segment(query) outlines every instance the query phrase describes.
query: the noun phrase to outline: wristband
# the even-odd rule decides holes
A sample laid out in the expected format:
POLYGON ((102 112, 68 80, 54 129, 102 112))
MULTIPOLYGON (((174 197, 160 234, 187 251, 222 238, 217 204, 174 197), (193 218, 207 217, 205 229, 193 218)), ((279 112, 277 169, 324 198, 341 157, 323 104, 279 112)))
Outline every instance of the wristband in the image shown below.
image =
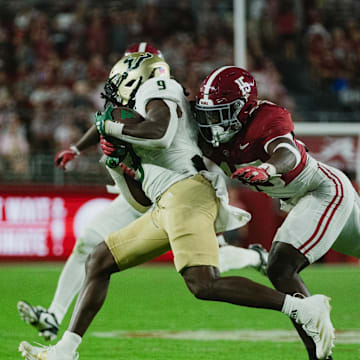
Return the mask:
POLYGON ((277 171, 275 166, 272 164, 268 163, 264 163, 259 166, 259 168, 260 168, 264 169, 270 177, 277 175, 277 171))
POLYGON ((106 120, 104 126, 104 131, 106 135, 112 136, 116 138, 121 139, 122 137, 122 133, 124 126, 124 124, 116 122, 110 121, 111 120, 106 120))
POLYGON ((70 146, 70 148, 76 155, 80 155, 80 151, 79 150, 75 145, 71 145, 73 146, 70 146))

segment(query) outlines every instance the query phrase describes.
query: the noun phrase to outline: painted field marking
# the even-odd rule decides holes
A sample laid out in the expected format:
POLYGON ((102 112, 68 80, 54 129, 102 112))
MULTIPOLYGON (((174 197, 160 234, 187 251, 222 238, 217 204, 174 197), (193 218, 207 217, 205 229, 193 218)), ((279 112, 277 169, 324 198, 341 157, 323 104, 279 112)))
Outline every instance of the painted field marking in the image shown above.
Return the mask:
MULTIPOLYGON (((219 340, 242 341, 248 341, 293 342, 298 342, 299 338, 295 330, 226 330, 222 331, 208 330, 184 331, 151 330, 137 331, 130 331, 116 330, 118 331, 98 332, 92 332, 91 335, 100 338, 158 338, 167 339, 190 340, 200 340, 204 341, 219 340)), ((335 343, 340 344, 360 344, 360 329, 355 329, 351 330, 340 330, 336 331, 336 339, 335 343)))

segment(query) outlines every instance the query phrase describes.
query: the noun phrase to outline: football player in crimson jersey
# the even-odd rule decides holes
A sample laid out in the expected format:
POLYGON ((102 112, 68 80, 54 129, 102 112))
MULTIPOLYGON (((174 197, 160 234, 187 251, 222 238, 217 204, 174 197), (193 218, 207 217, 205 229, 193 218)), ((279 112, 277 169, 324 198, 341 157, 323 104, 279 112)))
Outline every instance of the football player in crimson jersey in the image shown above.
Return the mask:
MULTIPOLYGON (((285 109, 273 103, 258 100, 256 82, 250 73, 238 67, 226 66, 215 70, 203 81, 196 103, 196 118, 200 132, 201 146, 204 154, 220 166, 231 178, 238 179, 256 191, 261 191, 281 201, 282 209, 290 213, 276 233, 269 256, 267 272, 270 279, 276 288, 290 294, 298 293, 307 296, 311 295, 299 274, 306 267, 319 259, 331 248, 346 254, 360 258, 360 202, 359 197, 348 178, 339 170, 317 161, 307 153, 305 145, 296 139, 294 128, 290 113, 285 109)), ((299 332, 307 348, 309 359, 316 359, 314 343, 298 328, 299 332)))
MULTIPOLYGON (((134 180, 134 171, 120 162, 120 166, 123 170, 123 186, 120 190, 112 186, 113 191, 119 194, 111 204, 101 211, 92 222, 88 225, 80 238, 76 240, 76 244, 61 273, 54 296, 48 309, 41 306, 34 306, 24 301, 18 301, 18 310, 22 319, 36 328, 39 334, 47 340, 55 340, 61 323, 70 305, 80 288, 85 275, 85 262, 87 257, 97 244, 105 239, 109 233, 127 225, 138 218, 150 208, 151 202, 141 189, 141 184, 134 180)), ((244 267, 251 266, 264 273, 267 262, 267 251, 258 244, 251 244, 248 249, 230 246, 223 246, 220 250, 220 271, 223 272, 232 269, 239 269, 244 267)), ((85 133, 77 143, 69 148, 58 153, 55 157, 55 165, 63 169, 77 156, 86 149, 101 142, 102 147, 106 147, 106 139, 100 140, 96 129, 95 124, 85 133)), ((161 52, 155 47, 148 43, 142 42, 127 48, 126 54, 138 53, 144 51, 162 58, 161 52)), ((107 91, 104 95, 106 101, 112 102, 117 90, 113 88, 109 80, 106 86, 107 91)), ((226 245, 223 237, 219 235, 218 239, 221 245, 226 245)))

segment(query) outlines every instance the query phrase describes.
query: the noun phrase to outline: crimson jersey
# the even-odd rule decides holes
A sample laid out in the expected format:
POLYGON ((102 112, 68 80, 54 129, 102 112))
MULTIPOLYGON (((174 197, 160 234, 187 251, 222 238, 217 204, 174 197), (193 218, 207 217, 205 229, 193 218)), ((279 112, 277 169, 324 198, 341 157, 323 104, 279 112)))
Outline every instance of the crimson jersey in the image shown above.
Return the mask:
MULTIPOLYGON (((266 101, 258 101, 257 106, 251 111, 249 119, 242 130, 230 141, 215 148, 208 144, 201 144, 204 155, 219 165, 223 169, 226 174, 230 176, 236 169, 250 164, 256 166, 268 160, 270 156, 266 151, 266 145, 272 140, 290 133, 293 134, 294 126, 290 114, 286 109, 266 101)), ((295 169, 281 177, 283 181, 283 185, 289 183, 302 171, 305 166, 307 157, 305 147, 302 143, 297 141, 292 134, 295 143, 301 155, 301 160, 295 169)), ((257 188, 257 190, 267 191, 261 186, 262 189, 257 188)))

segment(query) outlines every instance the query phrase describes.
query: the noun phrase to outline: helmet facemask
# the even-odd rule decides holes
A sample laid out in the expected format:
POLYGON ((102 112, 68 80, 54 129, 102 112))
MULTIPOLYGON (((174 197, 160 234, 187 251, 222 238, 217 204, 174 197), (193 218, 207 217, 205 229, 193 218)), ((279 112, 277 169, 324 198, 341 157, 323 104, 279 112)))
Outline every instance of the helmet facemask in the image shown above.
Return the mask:
POLYGON ((236 134, 242 129, 242 124, 239 120, 238 117, 246 101, 242 99, 238 99, 231 103, 220 105, 202 105, 197 103, 195 106, 196 112, 196 118, 201 136, 205 139, 205 141, 212 144, 212 146, 217 147, 222 143, 226 143, 236 134))
POLYGON ((252 75, 244 69, 234 66, 223 66, 212 71, 206 78, 201 85, 199 94, 196 101, 197 119, 200 132, 204 139, 215 147, 232 139, 234 135, 241 131, 243 126, 248 120, 248 112, 257 100, 257 91, 256 82, 252 75))
MULTIPOLYGON (((106 108, 110 102, 111 103, 116 106, 127 106, 133 108, 135 104, 135 95, 137 91, 142 83, 142 75, 137 79, 132 79, 129 81, 127 81, 128 74, 129 73, 125 72, 121 74, 116 74, 107 80, 104 87, 104 92, 101 96, 106 100, 104 108, 106 108), (128 98, 127 102, 124 101, 124 98, 121 97, 119 93, 119 89, 125 81, 124 88, 128 91, 126 91, 126 98, 128 98)), ((124 93, 124 91, 121 92, 124 93)))

